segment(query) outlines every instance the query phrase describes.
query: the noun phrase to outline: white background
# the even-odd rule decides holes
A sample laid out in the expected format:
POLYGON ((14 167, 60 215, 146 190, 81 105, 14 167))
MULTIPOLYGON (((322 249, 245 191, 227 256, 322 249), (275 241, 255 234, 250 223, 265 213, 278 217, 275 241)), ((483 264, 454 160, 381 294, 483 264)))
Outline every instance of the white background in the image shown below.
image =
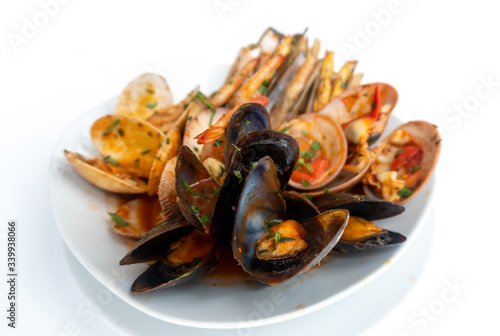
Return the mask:
MULTIPOLYGON (((361 335, 449 335, 498 334, 498 303, 500 299, 498 263, 500 229, 498 192, 498 151, 500 100, 500 24, 498 7, 491 1, 461 1, 401 0, 382 26, 376 22, 374 14, 392 8, 389 1, 336 1, 320 2, 226 0, 216 1, 70 1, 62 4, 45 23, 40 2, 30 1, 2 1, 0 12, 1 31, 0 40, 0 158, 0 195, 1 269, 4 274, 7 219, 17 219, 19 223, 19 317, 16 335, 66 335, 74 326, 81 335, 117 334, 103 322, 103 312, 96 311, 91 322, 84 322, 77 310, 86 300, 76 285, 68 266, 67 252, 59 235, 50 209, 47 178, 52 151, 62 132, 87 109, 119 93, 132 78, 148 70, 166 75, 196 68, 231 63, 240 47, 256 40, 269 24, 284 33, 294 33, 309 27, 308 36, 320 38, 323 48, 336 51, 336 69, 348 58, 359 59, 359 70, 365 73, 364 82, 386 81, 399 89, 400 99, 394 113, 402 120, 423 119, 438 125, 443 134, 441 157, 436 172, 433 229, 429 245, 430 256, 408 291, 401 297, 393 310, 363 331, 361 335), (412 325, 410 318, 433 305, 443 309, 426 319, 425 327, 412 325), (458 282, 462 288, 450 302, 438 303, 446 282, 458 282), (23 37, 23 27, 36 19, 40 27, 16 47, 9 39, 23 37), (351 56, 342 50, 348 43, 357 50, 351 56), (487 88, 482 83, 488 79, 496 84, 487 88), (367 29, 370 37, 360 37, 367 29)), ((0 289, 0 311, 4 311, 7 289, 2 275, 0 289)), ((318 318, 311 327, 320 329, 328 323, 318 318)), ((0 316, 0 333, 4 334, 6 322, 3 312, 0 316)), ((184 334, 199 332, 188 328, 184 334)), ((265 334, 265 328, 254 332, 265 334)))

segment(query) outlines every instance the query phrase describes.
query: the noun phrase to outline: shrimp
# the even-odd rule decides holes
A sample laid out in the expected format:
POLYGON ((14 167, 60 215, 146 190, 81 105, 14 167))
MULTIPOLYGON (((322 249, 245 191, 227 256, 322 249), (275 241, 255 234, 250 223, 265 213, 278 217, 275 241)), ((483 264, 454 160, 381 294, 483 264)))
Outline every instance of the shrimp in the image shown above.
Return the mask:
POLYGON ((238 88, 240 87, 243 82, 254 69, 259 62, 259 56, 251 60, 217 91, 212 95, 210 102, 215 107, 219 107, 224 105, 238 88))
POLYGON ((214 142, 219 139, 224 139, 227 127, 229 123, 231 117, 238 108, 245 103, 258 103, 264 106, 268 103, 269 99, 263 96, 258 96, 242 103, 236 106, 225 114, 215 123, 203 132, 196 136, 197 142, 199 144, 206 144, 214 142))

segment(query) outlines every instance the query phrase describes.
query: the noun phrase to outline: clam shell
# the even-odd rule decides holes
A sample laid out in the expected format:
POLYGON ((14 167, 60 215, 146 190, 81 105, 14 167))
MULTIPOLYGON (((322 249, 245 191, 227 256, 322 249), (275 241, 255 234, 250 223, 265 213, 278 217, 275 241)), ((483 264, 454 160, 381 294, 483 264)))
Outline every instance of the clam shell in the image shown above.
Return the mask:
POLYGON ((116 109, 116 114, 133 117, 140 119, 145 120, 151 116, 157 111, 162 111, 172 105, 173 99, 169 88, 164 78, 159 75, 150 73, 146 73, 137 77, 128 84, 119 97, 116 109))
MULTIPOLYGON (((377 156, 389 145, 389 140, 396 131, 403 130, 408 132, 413 135, 422 146, 423 153, 424 153, 422 162, 420 164, 420 173, 421 177, 419 185, 414 190, 413 188, 412 193, 408 198, 401 197, 395 203, 402 204, 407 202, 415 196, 423 187, 429 179, 433 171, 438 160, 441 146, 440 141, 440 136, 436 126, 424 121, 412 121, 398 127, 379 144, 374 150, 375 160, 377 160, 377 156)), ((380 197, 370 186, 366 185, 365 184, 364 189, 366 193, 380 197)))
MULTIPOLYGON (((123 169, 123 175, 130 175, 132 178, 120 178, 98 168, 86 162, 86 159, 82 156, 73 152, 65 151, 65 155, 68 161, 79 174, 92 184, 104 190, 117 193, 134 194, 139 194, 147 192, 147 184, 136 176, 136 175, 129 172, 123 168, 116 167, 116 169, 123 169)), ((93 160, 101 160, 103 164, 107 164, 102 160, 97 158, 93 160)))
POLYGON ((300 139, 303 138, 302 132, 305 131, 305 137, 321 143, 322 157, 330 159, 329 168, 316 180, 312 182, 306 187, 300 182, 290 180, 288 184, 293 187, 300 190, 314 190, 323 187, 335 179, 335 178, 341 171, 346 161, 348 148, 346 139, 341 127, 331 119, 326 116, 314 113, 308 113, 281 125, 280 129, 290 128, 285 132, 299 141, 299 148, 301 144, 300 139))
POLYGON ((118 225, 113 221, 111 221, 113 230, 120 235, 135 238, 143 238, 154 226, 157 216, 160 212, 161 208, 157 197, 150 197, 146 195, 139 197, 124 204, 117 209, 116 213, 129 224, 126 226, 118 225))
POLYGON ((115 160, 123 167, 141 177, 149 177, 151 169, 160 146, 164 144, 166 139, 163 133, 152 125, 142 120, 126 116, 114 115, 108 115, 98 119, 92 126, 90 131, 92 140, 103 157, 109 156, 115 160))

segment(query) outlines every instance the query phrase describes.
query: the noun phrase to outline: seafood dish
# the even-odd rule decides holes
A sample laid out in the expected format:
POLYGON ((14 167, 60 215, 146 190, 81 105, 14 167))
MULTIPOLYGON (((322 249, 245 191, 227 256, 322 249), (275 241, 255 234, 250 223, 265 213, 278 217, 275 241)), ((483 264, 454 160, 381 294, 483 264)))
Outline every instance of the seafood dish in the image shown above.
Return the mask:
POLYGON ((110 231, 133 240, 134 244, 117 264, 148 263, 149 268, 137 277, 130 290, 137 294, 183 284, 218 268, 225 258, 234 258, 241 269, 255 281, 267 285, 277 285, 314 270, 329 255, 372 251, 397 246, 405 242, 406 236, 379 226, 384 219, 403 214, 405 204, 420 192, 432 174, 438 160, 441 142, 437 127, 424 121, 413 121, 400 125, 390 134, 384 135, 385 128, 398 100, 397 89, 386 83, 361 83, 364 74, 356 72, 357 61, 348 61, 334 72, 334 51, 328 51, 320 58, 320 42, 316 39, 310 44, 306 32, 289 36, 269 27, 258 41, 240 49, 223 84, 214 93, 202 92, 196 86, 180 101, 175 103, 166 80, 158 74, 146 73, 132 80, 119 96, 115 112, 97 119, 90 128, 90 137, 100 155, 96 157, 85 157, 69 149, 64 151, 66 159, 80 176, 96 187, 117 195, 127 195, 127 201, 109 213, 110 231))

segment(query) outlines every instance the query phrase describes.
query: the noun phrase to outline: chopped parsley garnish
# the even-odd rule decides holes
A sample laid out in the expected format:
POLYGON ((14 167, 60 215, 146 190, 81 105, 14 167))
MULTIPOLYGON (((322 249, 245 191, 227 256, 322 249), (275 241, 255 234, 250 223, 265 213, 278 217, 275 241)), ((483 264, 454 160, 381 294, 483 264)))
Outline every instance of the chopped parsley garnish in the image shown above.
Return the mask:
POLYGON ((405 151, 405 149, 401 149, 396 152, 394 157, 396 158, 400 155, 405 151))
POLYGON ((325 194, 330 195, 331 194, 330 190, 326 187, 324 189, 325 194))
POLYGON ((279 241, 280 243, 290 241, 295 241, 295 239, 290 237, 281 237, 279 241))
POLYGON ((141 155, 145 155, 151 152, 151 149, 147 149, 143 151, 142 150, 141 155))
POLYGON ((412 195, 413 192, 406 186, 405 185, 402 189, 397 192, 399 196, 406 198, 407 198, 412 195))
POLYGON ((188 116, 187 118, 187 122, 188 121, 192 120, 192 116, 188 116))
POLYGON ((310 186, 310 182, 307 181, 303 179, 301 179, 301 183, 302 183, 304 187, 308 187, 310 186))
POLYGON ((196 147, 193 147, 194 151, 197 152, 200 150, 196 147))
POLYGON ((273 238, 275 243, 275 249, 277 249, 278 244, 280 241, 282 237, 280 232, 278 229, 277 231, 273 238))
POLYGON ((204 94, 199 91, 194 96, 190 94, 194 101, 196 99, 200 101, 206 105, 209 109, 215 112, 215 108, 206 98, 204 94))
POLYGON ((190 207, 195 214, 198 214, 200 212, 199 209, 196 204, 190 204, 190 207))
POLYGON ((253 170, 253 169, 257 163, 258 162, 255 161, 251 162, 249 166, 249 170, 253 170))
POLYGON ((264 224, 269 228, 270 228, 283 222, 283 220, 281 219, 271 219, 273 220, 266 221, 264 224))
POLYGON ((154 158, 159 161, 162 161, 160 157, 155 156, 154 158))
POLYGON ((311 201, 313 199, 313 195, 307 194, 304 196, 309 200, 311 201))
POLYGON ((257 253, 261 254, 266 252, 270 252, 269 251, 268 249, 263 249, 265 250, 261 250, 257 253))
POLYGON ((241 152, 241 149, 238 147, 233 143, 232 142, 232 146, 239 152, 241 152))
POLYGON ((264 95, 267 95, 269 92, 269 87, 268 89, 269 84, 270 83, 265 81, 259 86, 258 91, 264 95))
POLYGON ((223 143, 223 140, 221 139, 219 139, 215 141, 213 145, 213 146, 218 147, 223 143))
POLYGON ((212 126, 213 122, 213 119, 216 112, 216 110, 214 109, 211 114, 210 117, 209 121, 209 125, 208 125, 209 127, 212 126))
POLYGON ((219 193, 220 190, 215 187, 214 187, 210 190, 208 191, 210 192, 214 195, 217 195, 215 194, 219 193))
POLYGON ((151 132, 149 131, 148 130, 148 135, 151 137, 153 137, 151 132))
POLYGON ((250 120, 246 120, 246 126, 247 126, 252 122, 250 120))
POLYGON ((306 131, 304 130, 301 131, 302 136, 306 136, 306 131))
POLYGON ((321 144, 319 142, 315 141, 314 141, 311 147, 311 150, 317 150, 321 149, 321 144))
POLYGON ((147 104, 146 102, 146 107, 150 108, 151 109, 152 109, 157 106, 158 103, 156 102, 148 102, 147 104))
POLYGON ((232 81, 228 81, 227 84, 228 85, 232 85, 232 81))
POLYGON ((313 174, 314 172, 312 168, 309 164, 305 162, 303 158, 299 158, 297 162, 296 169, 299 169, 300 167, 304 167, 306 168, 308 173, 313 174))
POLYGON ((216 91, 212 93, 211 98, 215 97, 218 93, 219 95, 219 91, 216 91))
POLYGON ((288 127, 285 127, 279 131, 283 132, 286 132, 292 127, 290 126, 286 126, 288 127))
POLYGON ((196 197, 196 193, 195 193, 184 179, 181 179, 181 181, 189 192, 194 196, 196 197))
POLYGON ((115 227, 123 226, 124 227, 129 226, 129 223, 122 218, 122 217, 115 213, 108 212, 108 215, 110 215, 112 220, 117 224, 115 227))
POLYGON ((108 156, 110 155, 106 156, 103 160, 112 164, 116 166, 120 165, 119 164, 117 161, 110 156, 108 156))
POLYGON ((421 169, 421 167, 422 166, 418 165, 414 167, 411 167, 409 170, 409 172, 412 174, 417 171, 421 169))
POLYGON ((308 151, 305 151, 307 152, 302 153, 302 157, 303 155, 308 161, 313 160, 311 159, 315 156, 314 155, 312 152, 308 151))
POLYGON ((214 173, 213 172, 212 168, 210 165, 209 168, 210 174, 212 178, 219 187, 221 187, 221 185, 217 180, 214 173))
POLYGON ((166 144, 170 144, 170 140, 168 137, 166 140, 166 144))
POLYGON ((242 184, 240 183, 244 180, 243 179, 242 175, 240 171, 235 170, 234 173, 235 176, 239 178, 238 179, 239 184, 242 184))
POLYGON ((342 84, 341 85, 344 90, 348 87, 347 86, 348 82, 346 81, 342 81, 342 84))
POLYGON ((221 170, 220 177, 222 177, 225 171, 225 167, 221 165, 219 165, 221 170))
POLYGON ((204 224, 210 223, 211 221, 210 217, 207 215, 203 215, 200 217, 200 221, 204 224))
POLYGON ((103 135, 107 135, 111 133, 111 132, 120 122, 120 120, 115 120, 105 131, 103 134, 103 135))
POLYGON ((442 140, 443 139, 438 139, 435 143, 436 146, 439 145, 439 144, 442 140))
POLYGON ((119 135, 122 136, 124 135, 124 133, 122 129, 120 127, 118 130, 119 135))

